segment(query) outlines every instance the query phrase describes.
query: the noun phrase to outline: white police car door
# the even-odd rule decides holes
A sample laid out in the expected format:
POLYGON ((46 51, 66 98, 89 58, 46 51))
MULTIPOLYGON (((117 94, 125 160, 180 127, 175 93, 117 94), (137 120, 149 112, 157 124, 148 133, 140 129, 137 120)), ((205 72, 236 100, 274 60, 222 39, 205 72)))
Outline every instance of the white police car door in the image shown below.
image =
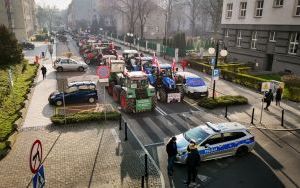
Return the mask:
POLYGON ((221 133, 217 133, 217 134, 211 136, 205 141, 200 145, 200 152, 201 160, 207 160, 220 157, 222 155, 222 151, 223 137, 221 133))

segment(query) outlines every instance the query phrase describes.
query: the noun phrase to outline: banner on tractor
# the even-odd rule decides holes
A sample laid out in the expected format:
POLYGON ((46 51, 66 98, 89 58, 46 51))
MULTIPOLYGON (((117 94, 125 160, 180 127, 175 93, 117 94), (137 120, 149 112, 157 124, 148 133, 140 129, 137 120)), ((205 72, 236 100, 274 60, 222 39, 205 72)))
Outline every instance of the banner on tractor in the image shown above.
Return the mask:
POLYGON ((149 99, 144 99, 136 100, 136 111, 139 112, 149 110, 152 108, 152 102, 151 98, 147 98, 149 99))
POLYGON ((169 93, 167 99, 167 103, 176 102, 181 102, 181 93, 169 93))

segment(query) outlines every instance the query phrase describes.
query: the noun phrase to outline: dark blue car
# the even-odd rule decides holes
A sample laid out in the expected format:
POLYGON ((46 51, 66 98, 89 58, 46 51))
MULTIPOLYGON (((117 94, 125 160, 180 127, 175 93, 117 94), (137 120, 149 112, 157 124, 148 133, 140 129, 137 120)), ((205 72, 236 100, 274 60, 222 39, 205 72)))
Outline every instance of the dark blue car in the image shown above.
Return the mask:
POLYGON ((64 99, 66 104, 85 102, 94 103, 98 98, 97 92, 95 84, 91 82, 87 83, 83 82, 79 82, 77 83, 71 83, 64 93, 62 92, 58 92, 58 91, 51 93, 48 99, 48 100, 51 105, 55 105, 60 106, 63 104, 63 94, 65 99, 64 99))

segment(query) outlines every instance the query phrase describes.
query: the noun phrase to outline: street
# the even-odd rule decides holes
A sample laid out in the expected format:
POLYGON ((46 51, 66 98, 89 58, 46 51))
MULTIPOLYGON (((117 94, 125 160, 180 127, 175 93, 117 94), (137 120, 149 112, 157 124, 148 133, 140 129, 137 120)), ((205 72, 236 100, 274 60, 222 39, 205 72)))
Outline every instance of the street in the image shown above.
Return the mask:
MULTIPOLYGON (((299 187, 300 181, 298 174, 300 173, 299 168, 293 168, 300 165, 300 134, 299 130, 291 131, 274 131, 266 129, 258 129, 254 126, 250 126, 250 117, 244 119, 243 111, 252 109, 250 106, 248 107, 233 107, 236 112, 230 111, 233 116, 229 116, 233 121, 237 121, 243 123, 250 128, 251 133, 255 135, 256 145, 253 152, 244 158, 237 158, 233 157, 217 160, 202 163, 199 168, 198 184, 208 187, 218 187, 225 184, 231 187, 299 187)), ((124 119, 128 124, 131 130, 139 139, 151 154, 160 167, 164 175, 167 184, 177 187, 184 187, 183 182, 186 175, 184 166, 180 165, 176 165, 174 178, 168 177, 166 173, 166 157, 164 144, 171 136, 179 134, 191 128, 209 121, 213 123, 231 121, 225 118, 223 110, 217 110, 210 112, 194 105, 198 102, 186 97, 184 103, 168 104, 158 103, 156 110, 152 112, 130 115, 126 114, 122 114, 124 119)), ((258 94, 236 85, 220 81, 217 88, 220 93, 230 94, 234 93, 247 96, 251 105, 261 105, 257 98, 258 94)), ((74 55, 78 56, 78 49, 74 41, 69 38, 69 48, 74 55)), ((88 70, 80 75, 95 75, 95 66, 90 66, 88 70)), ((78 73, 69 72, 67 73, 58 73, 68 77, 71 76, 78 76, 78 73)), ((62 53, 67 49, 63 45, 59 43, 57 48, 62 47, 58 51, 62 53)), ((264 123, 268 127, 268 121, 273 118, 266 116, 264 123)), ((290 118, 286 121, 294 121, 299 122, 297 114, 295 119, 290 118)), ((106 100, 114 105, 116 105, 110 97, 106 100)), ((278 128, 277 124, 275 125, 271 124, 272 128, 278 128)), ((166 62, 160 58, 159 61, 166 62)), ((274 108, 274 111, 281 111, 274 108)), ((289 126, 293 123, 286 123, 289 126)))

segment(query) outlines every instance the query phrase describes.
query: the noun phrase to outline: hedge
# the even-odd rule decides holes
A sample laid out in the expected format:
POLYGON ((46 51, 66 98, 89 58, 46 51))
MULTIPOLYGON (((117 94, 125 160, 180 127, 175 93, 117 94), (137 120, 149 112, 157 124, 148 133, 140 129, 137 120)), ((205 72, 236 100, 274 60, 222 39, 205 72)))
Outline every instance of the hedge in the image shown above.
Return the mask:
MULTIPOLYGON (((97 121, 101 121, 105 119, 105 113, 103 112, 84 112, 80 113, 77 113, 69 115, 66 116, 66 124, 79 123, 84 122, 97 121)), ((51 117, 51 119, 52 123, 56 125, 61 125, 65 124, 65 122, 64 115, 55 115, 51 117)), ((106 115, 106 120, 116 120, 120 118, 120 113, 115 111, 111 112, 107 112, 106 115)))
POLYGON ((214 99, 212 98, 205 98, 201 99, 198 103, 198 105, 205 108, 212 109, 219 107, 222 107, 236 105, 248 104, 248 99, 243 96, 231 96, 227 95, 229 96, 222 96, 214 99))
MULTIPOLYGON (((19 64, 14 66, 12 70, 14 74, 14 81, 13 92, 9 89, 7 96, 1 96, 2 103, 0 109, 0 142, 7 140, 10 135, 16 128, 14 123, 17 119, 21 117, 21 113, 20 111, 24 106, 24 102, 26 99, 31 87, 38 69, 37 65, 29 65, 23 66, 24 62, 26 64, 28 63, 24 60, 23 64, 19 64)), ((7 87, 9 87, 7 83, 7 87)))

